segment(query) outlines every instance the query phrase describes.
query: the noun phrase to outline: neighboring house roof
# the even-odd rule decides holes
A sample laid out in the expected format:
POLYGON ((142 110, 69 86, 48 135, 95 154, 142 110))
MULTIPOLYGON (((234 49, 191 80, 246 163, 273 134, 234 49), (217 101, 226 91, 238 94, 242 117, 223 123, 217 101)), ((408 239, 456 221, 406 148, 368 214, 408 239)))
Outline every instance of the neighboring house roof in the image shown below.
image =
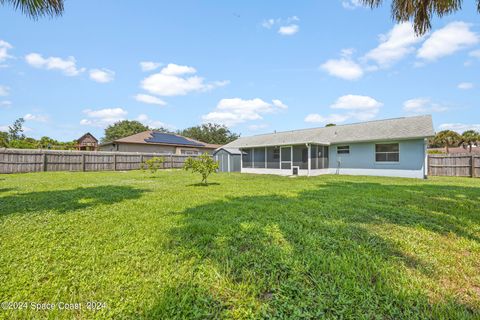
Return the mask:
POLYGON ((221 147, 217 149, 213 152, 214 155, 220 151, 223 150, 227 152, 232 155, 241 155, 241 153, 240 149, 236 148, 229 148, 221 147))
POLYGON ((434 131, 431 115, 424 115, 422 116, 406 117, 365 122, 352 124, 334 126, 290 131, 273 133, 240 138, 224 146, 224 148, 235 148, 256 147, 286 145, 312 143, 328 145, 332 144, 389 140, 398 140, 429 137, 434 136, 434 131))
MULTIPOLYGON (((459 146, 461 147, 449 147, 449 154, 468 154, 471 152, 470 151, 469 147, 465 147, 459 146)), ((428 151, 437 151, 441 152, 446 153, 446 148, 444 147, 440 148, 429 148, 428 151)), ((480 154, 480 146, 476 147, 474 146, 473 145, 471 153, 474 154, 480 154)))
POLYGON ((86 138, 89 137, 93 138, 97 143, 98 141, 99 140, 95 138, 91 133, 88 132, 86 133, 78 139, 76 141, 79 143, 86 138))
POLYGON ((211 149, 215 149, 221 146, 220 145, 210 144, 200 141, 175 134, 171 133, 166 133, 150 130, 142 132, 133 135, 122 138, 103 144, 104 145, 115 143, 147 144, 150 145, 163 145, 178 146, 195 147, 211 149))

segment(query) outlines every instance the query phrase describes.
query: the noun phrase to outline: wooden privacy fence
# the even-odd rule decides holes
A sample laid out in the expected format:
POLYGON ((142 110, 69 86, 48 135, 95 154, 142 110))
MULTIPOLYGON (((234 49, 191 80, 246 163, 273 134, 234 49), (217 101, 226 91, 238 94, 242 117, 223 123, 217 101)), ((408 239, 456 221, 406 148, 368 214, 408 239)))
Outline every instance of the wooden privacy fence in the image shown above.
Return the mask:
POLYGON ((480 155, 464 154, 429 154, 428 157, 428 175, 435 176, 451 176, 474 177, 480 177, 480 155))
POLYGON ((140 169, 143 162, 154 157, 163 157, 165 160, 163 164, 163 169, 182 168, 185 161, 190 156, 180 155, 168 155, 156 153, 109 152, 73 151, 45 150, 17 149, 0 149, 0 173, 18 173, 48 171, 100 171, 131 170, 140 169))

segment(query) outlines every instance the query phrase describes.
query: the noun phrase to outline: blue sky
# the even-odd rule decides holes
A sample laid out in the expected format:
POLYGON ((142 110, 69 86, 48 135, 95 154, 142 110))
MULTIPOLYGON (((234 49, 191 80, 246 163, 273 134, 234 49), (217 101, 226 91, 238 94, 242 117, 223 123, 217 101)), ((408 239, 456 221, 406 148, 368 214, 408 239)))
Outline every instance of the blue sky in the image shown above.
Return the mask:
POLYGON ((0 131, 20 116, 26 119, 27 135, 39 138, 46 135, 61 140, 73 140, 88 131, 101 138, 105 126, 121 119, 136 119, 150 126, 162 126, 179 129, 205 122, 223 123, 245 136, 259 133, 322 126, 329 122, 346 123, 419 114, 432 114, 436 129, 452 128, 461 131, 469 128, 480 129, 480 27, 473 1, 465 1, 463 11, 434 21, 432 32, 421 38, 415 37, 410 24, 396 24, 391 20, 388 3, 373 11, 346 0, 289 2, 285 1, 174 1, 143 1, 140 7, 137 1, 66 1, 64 16, 33 21, 8 7, 0 8, 0 131))

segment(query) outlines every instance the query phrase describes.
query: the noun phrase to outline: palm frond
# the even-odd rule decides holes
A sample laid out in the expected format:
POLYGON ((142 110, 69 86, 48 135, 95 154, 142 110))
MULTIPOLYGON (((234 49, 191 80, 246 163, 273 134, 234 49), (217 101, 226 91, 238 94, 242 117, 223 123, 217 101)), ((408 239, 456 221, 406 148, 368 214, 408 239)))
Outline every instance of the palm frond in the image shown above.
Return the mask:
POLYGON ((64 0, 0 0, 0 5, 4 5, 7 4, 12 6, 16 10, 20 10, 21 12, 34 19, 44 16, 58 16, 63 14, 64 8, 64 0))
MULTIPOLYGON (((413 21, 414 28, 417 35, 423 35, 431 29, 431 22, 432 16, 436 15, 440 17, 460 10, 462 5, 462 0, 392 0, 391 9, 393 19, 397 22, 413 21)), ((362 0, 363 4, 372 8, 376 8, 382 4, 384 0, 362 0)), ((477 9, 480 13, 480 0, 477 0, 477 9)))

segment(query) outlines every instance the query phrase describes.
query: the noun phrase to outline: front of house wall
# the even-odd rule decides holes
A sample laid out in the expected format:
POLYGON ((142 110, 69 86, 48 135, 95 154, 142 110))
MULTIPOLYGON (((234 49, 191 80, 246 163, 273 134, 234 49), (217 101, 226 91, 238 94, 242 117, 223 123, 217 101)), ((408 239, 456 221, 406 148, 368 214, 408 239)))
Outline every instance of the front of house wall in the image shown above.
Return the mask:
MULTIPOLYGON (((377 176, 385 176, 415 178, 423 179, 425 176, 425 154, 426 147, 424 139, 416 139, 412 140, 354 143, 333 144, 329 148, 329 167, 324 169, 299 170, 298 175, 303 176, 314 176, 324 174, 368 175, 377 176), (375 158, 375 145, 385 143, 399 143, 399 162, 377 162, 375 158), (337 146, 349 146, 349 154, 337 154, 337 146)), ((292 175, 292 170, 253 168, 242 168, 241 173, 268 174, 282 175, 287 176, 292 175)))

